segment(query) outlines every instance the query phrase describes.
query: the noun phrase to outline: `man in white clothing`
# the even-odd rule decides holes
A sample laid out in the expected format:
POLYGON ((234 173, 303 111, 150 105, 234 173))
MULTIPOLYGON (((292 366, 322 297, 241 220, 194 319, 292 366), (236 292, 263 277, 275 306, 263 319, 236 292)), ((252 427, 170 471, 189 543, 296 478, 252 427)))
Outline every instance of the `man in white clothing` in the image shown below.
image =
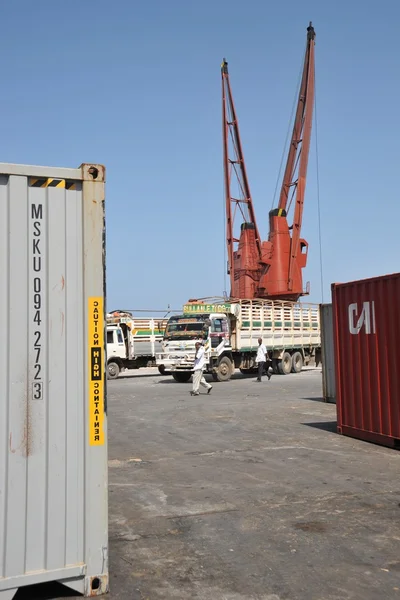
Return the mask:
MULTIPOLYGON (((262 375, 264 371, 266 360, 267 362, 267 351, 266 346, 262 343, 262 338, 258 338, 258 340, 259 346, 257 351, 256 362, 258 365, 258 376, 256 380, 257 382, 261 382, 262 380, 262 375)), ((267 370, 268 381, 269 380, 271 376, 270 375, 267 370)))
POLYGON ((211 392, 212 386, 207 383, 203 375, 203 371, 205 366, 205 351, 203 346, 198 342, 196 342, 195 347, 195 357, 193 379, 193 387, 190 395, 199 395, 199 386, 201 385, 207 389, 208 394, 211 392))

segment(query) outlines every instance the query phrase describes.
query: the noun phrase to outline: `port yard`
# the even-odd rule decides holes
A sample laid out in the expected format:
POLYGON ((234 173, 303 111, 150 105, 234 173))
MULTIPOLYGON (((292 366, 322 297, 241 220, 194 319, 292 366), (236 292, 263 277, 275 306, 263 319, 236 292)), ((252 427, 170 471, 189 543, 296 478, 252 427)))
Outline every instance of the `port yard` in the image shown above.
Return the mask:
MULTIPOLYGON (((336 405, 321 402, 321 370, 313 368, 285 377, 275 376, 256 385, 253 378, 236 375, 229 383, 215 383, 211 395, 189 396, 190 384, 180 384, 152 369, 133 370, 108 384, 109 447, 110 600, 336 600, 400 598, 399 570, 400 530, 400 487, 398 483, 398 452, 336 434, 336 405)), ((52 587, 34 590, 21 588, 15 599, 64 598, 65 589, 52 587)))

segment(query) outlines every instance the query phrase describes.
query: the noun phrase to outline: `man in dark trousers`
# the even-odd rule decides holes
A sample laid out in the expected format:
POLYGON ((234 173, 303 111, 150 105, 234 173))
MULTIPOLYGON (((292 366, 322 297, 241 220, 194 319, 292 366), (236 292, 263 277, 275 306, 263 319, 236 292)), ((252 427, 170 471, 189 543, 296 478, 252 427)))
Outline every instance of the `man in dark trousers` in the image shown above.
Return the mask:
MULTIPOLYGON (((256 380, 257 382, 261 382, 266 362, 268 361, 267 351, 266 346, 262 343, 262 338, 258 338, 259 347, 257 351, 256 362, 258 365, 258 376, 256 380)), ((267 369, 267 376, 269 381, 271 376, 267 369)))

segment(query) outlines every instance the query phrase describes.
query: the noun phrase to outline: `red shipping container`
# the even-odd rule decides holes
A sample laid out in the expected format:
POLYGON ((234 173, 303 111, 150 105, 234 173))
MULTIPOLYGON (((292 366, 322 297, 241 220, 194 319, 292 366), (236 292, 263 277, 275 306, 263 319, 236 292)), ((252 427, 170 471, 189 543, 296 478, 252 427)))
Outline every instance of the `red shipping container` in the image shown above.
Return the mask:
POLYGON ((400 447, 400 273, 364 280, 332 285, 333 322, 334 334, 338 432, 350 436, 393 447, 400 447))

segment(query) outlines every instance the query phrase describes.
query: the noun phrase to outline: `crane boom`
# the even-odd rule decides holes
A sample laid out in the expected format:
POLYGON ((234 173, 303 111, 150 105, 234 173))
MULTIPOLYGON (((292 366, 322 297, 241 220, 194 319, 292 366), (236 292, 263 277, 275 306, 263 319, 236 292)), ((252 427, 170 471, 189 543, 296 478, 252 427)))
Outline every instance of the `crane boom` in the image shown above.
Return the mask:
POLYGON ((311 136, 313 111, 315 94, 314 47, 315 32, 310 21, 308 29, 307 50, 304 72, 306 75, 306 88, 302 96, 303 102, 299 102, 303 107, 302 124, 303 122, 302 141, 302 145, 299 163, 299 168, 296 200, 294 213, 290 260, 288 282, 288 289, 292 291, 294 283, 294 267, 300 247, 300 237, 304 204, 307 171, 311 136))
MULTIPOLYGON (((296 157, 298 153, 298 147, 302 139, 302 132, 305 113, 311 99, 311 93, 314 98, 314 81, 312 81, 312 90, 310 84, 309 77, 311 73, 310 68, 310 54, 313 53, 313 46, 308 45, 310 41, 314 40, 315 36, 315 32, 311 23, 307 29, 307 45, 305 63, 303 70, 299 93, 298 101, 289 151, 286 167, 283 178, 279 202, 279 209, 286 210, 289 198, 290 189, 294 185, 293 181, 295 173, 296 161, 296 157), (307 98, 307 105, 305 101, 307 98)), ((314 63, 314 59, 312 55, 312 66, 314 63)), ((307 151, 306 158, 309 156, 307 151)))
POLYGON ((244 158, 237 117, 230 82, 227 62, 224 58, 221 66, 223 127, 225 200, 226 206, 226 235, 228 258, 228 271, 230 275, 231 291, 231 297, 244 297, 253 296, 261 273, 260 263, 261 253, 261 240, 257 226, 244 158), (240 233, 235 231, 235 220, 238 215, 242 220, 240 233), (233 196, 233 179, 237 181, 237 193, 233 196))
POLYGON ((308 244, 301 236, 301 230, 309 152, 310 146, 315 89, 314 77, 315 65, 314 59, 315 31, 310 21, 307 31, 307 43, 295 118, 286 166, 283 178, 278 207, 270 212, 270 230, 268 242, 262 243, 262 261, 264 265, 264 269, 260 279, 260 296, 296 300, 305 293, 303 289, 302 271, 307 262, 308 244), (288 227, 287 214, 294 199, 294 212, 292 225, 288 227))

